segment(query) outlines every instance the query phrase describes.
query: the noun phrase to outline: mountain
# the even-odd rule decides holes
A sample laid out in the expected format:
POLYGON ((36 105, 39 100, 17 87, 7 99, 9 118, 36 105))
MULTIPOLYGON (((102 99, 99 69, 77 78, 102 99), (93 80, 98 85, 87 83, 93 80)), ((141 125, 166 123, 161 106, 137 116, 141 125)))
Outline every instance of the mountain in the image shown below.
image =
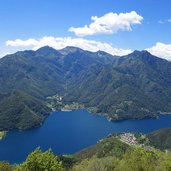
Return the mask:
POLYGON ((63 78, 64 76, 61 65, 58 61, 59 60, 58 53, 53 49, 49 47, 45 47, 35 51, 28 51, 18 52, 14 54, 10 55, 8 55, 0 60, 0 92, 7 93, 9 93, 15 90, 23 91, 29 94, 37 97, 40 98, 46 97, 46 96, 55 94, 57 92, 62 92, 63 90, 62 84, 64 84, 64 80, 63 78))
POLYGON ((157 148, 162 150, 167 149, 169 149, 170 151, 171 147, 171 128, 164 128, 159 130, 158 130, 151 133, 147 135, 147 136, 149 140, 151 145, 155 146, 157 148))
POLYGON ((69 82, 69 91, 65 99, 65 100, 70 102, 75 101, 83 103, 87 107, 96 107, 95 112, 107 115, 110 119, 115 120, 119 120, 131 118, 139 119, 147 117, 156 117, 157 112, 160 111, 171 112, 171 63, 165 60, 156 57, 145 51, 140 52, 136 51, 124 57, 114 58, 114 61, 109 64, 107 63, 90 65, 77 73, 77 75, 74 79, 69 82))
POLYGON ((4 130, 19 129, 23 130, 33 127, 41 126, 40 125, 46 117, 50 111, 43 102, 29 95, 22 92, 13 92, 13 93, 6 95, 0 94, 0 107, 1 105, 0 112, 0 130, 4 130))
POLYGON ((96 144, 94 145, 77 152, 74 154, 72 155, 77 159, 82 160, 88 158, 90 158, 95 155, 100 158, 110 156, 114 156, 120 158, 123 156, 126 151, 130 149, 130 146, 126 144, 125 143, 120 141, 119 139, 112 135, 113 136, 108 136, 108 137, 103 139, 96 144))
POLYGON ((141 119, 149 117, 156 117, 158 112, 171 112, 171 63, 163 59, 161 59, 152 55, 146 51, 135 51, 128 55, 120 57, 114 56, 102 51, 94 52, 87 51, 74 47, 67 47, 60 50, 56 50, 48 46, 44 46, 36 51, 23 51, 8 55, 1 59, 0 60, 0 98, 2 98, 0 101, 2 107, 0 113, 0 120, 5 120, 9 121, 10 125, 0 122, 0 129, 11 129, 15 128, 24 129, 32 127, 41 124, 49 112, 46 103, 46 98, 49 96, 57 95, 62 97, 62 104, 71 104, 75 102, 83 105, 94 113, 98 113, 106 116, 111 120, 136 119, 141 119), (27 106, 27 111, 23 110, 20 112, 21 101, 16 99, 23 99, 19 96, 24 96, 23 106, 27 106), (27 118, 31 124, 27 125, 23 118, 27 118), (40 105, 45 112, 42 117, 40 105), (36 112, 32 109, 32 108, 36 108, 36 112))

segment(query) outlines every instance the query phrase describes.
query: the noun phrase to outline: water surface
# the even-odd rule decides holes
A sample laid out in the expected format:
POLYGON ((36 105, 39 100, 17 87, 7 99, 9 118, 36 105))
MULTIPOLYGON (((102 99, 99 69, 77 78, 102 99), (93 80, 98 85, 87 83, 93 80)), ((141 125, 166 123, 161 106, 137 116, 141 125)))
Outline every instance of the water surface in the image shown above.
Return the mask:
POLYGON ((40 146, 42 150, 46 150, 51 148, 55 154, 71 154, 82 149, 94 144, 99 140, 105 137, 111 133, 124 132, 141 132, 146 133, 165 127, 171 127, 171 115, 162 115, 157 119, 134 120, 130 120, 119 122, 109 122, 103 117, 90 114, 87 110, 77 110, 76 111, 66 112, 54 112, 46 119, 44 123, 40 128, 32 129, 28 131, 20 132, 22 131, 14 131, 7 133, 7 135, 4 139, 0 141, 0 160, 6 160, 12 163, 19 163, 25 160, 26 156, 37 147, 40 146))

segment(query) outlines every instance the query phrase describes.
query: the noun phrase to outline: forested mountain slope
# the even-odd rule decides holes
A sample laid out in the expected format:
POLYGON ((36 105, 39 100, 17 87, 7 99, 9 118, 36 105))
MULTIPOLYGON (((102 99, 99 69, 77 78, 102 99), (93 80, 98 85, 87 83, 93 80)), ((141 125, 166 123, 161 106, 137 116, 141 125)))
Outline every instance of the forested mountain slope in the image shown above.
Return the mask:
MULTIPOLYGON (((65 104, 70 104, 76 102, 83 105, 87 108, 91 109, 91 112, 103 114, 111 120, 119 120, 131 118, 140 119, 148 117, 156 117, 158 111, 167 112, 171 112, 171 63, 163 59, 158 58, 145 51, 135 51, 129 55, 120 57, 114 56, 102 51, 94 52, 85 51, 75 47, 67 47, 59 51, 47 46, 41 48, 36 51, 23 51, 8 55, 1 59, 0 60, 0 80, 1 104, 0 119, 3 118, 11 122, 13 117, 9 116, 9 112, 5 112, 10 109, 13 116, 18 116, 18 118, 14 124, 10 126, 3 125, 1 121, 0 129, 25 128, 17 125, 21 122, 25 125, 22 118, 29 118, 30 122, 34 122, 29 126, 31 127, 38 124, 34 120, 42 113, 39 107, 35 107, 35 104, 40 106, 47 111, 45 115, 47 115, 49 111, 46 106, 46 97, 57 94, 62 97, 62 102, 65 104), (32 108, 37 108, 35 113, 29 114, 24 110, 20 113, 18 109, 22 100, 10 100, 11 98, 21 99, 19 97, 24 95, 24 104, 28 107, 28 111, 32 111, 32 108), (38 99, 38 103, 34 103, 30 106, 30 101, 34 101, 38 99), (15 102, 15 108, 13 104, 15 102)), ((39 124, 41 123, 43 119, 37 119, 39 124)))

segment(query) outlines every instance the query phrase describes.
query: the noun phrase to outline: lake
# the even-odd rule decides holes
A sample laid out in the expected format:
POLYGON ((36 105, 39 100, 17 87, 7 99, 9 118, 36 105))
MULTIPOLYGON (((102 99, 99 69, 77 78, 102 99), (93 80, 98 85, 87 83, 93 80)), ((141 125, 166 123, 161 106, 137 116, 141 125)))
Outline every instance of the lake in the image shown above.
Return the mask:
POLYGON ((43 151, 51 148, 55 154, 71 154, 82 149, 94 144, 99 140, 105 137, 111 133, 126 132, 139 132, 146 133, 165 127, 171 127, 171 115, 162 115, 157 119, 132 120, 128 120, 119 122, 109 122, 106 118, 99 116, 90 114, 87 110, 77 110, 76 111, 66 112, 52 112, 50 116, 46 119, 44 123, 41 127, 22 132, 20 131, 14 131, 8 132, 6 138, 0 141, 0 160, 6 160, 12 163, 19 163, 25 160, 28 154, 32 151, 37 147, 40 146, 43 151))

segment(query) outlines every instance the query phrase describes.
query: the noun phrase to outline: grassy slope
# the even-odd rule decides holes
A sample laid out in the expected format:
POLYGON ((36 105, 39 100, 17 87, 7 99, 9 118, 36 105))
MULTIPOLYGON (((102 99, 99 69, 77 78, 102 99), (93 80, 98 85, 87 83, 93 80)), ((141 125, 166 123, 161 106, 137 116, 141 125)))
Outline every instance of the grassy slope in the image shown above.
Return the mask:
POLYGON ((115 156, 120 158, 130 147, 130 146, 124 143, 123 143, 119 140, 113 136, 106 137, 108 138, 103 139, 96 144, 90 147, 85 149, 78 152, 73 155, 75 158, 80 159, 90 158, 94 155, 97 155, 99 158, 109 156, 115 156))

